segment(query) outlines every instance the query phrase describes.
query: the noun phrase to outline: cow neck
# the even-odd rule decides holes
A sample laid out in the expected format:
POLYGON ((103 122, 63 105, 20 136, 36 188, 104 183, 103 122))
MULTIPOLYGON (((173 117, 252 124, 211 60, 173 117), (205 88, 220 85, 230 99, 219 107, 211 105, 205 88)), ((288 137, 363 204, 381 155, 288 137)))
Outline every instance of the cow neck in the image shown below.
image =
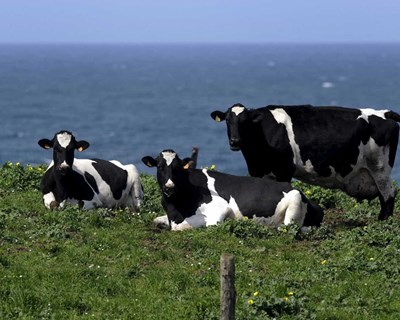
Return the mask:
POLYGON ((174 181, 174 182, 176 186, 176 194, 172 195, 179 199, 181 196, 185 196, 194 192, 195 188, 191 182, 190 181, 189 177, 191 169, 184 169, 180 174, 181 178, 179 179, 174 181))

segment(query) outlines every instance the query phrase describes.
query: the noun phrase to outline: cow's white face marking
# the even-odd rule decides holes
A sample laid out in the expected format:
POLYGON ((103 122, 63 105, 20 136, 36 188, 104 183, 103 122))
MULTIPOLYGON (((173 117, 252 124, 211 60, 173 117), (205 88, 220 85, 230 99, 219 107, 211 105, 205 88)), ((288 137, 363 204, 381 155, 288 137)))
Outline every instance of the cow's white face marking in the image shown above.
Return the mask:
POLYGON ((231 111, 237 116, 242 113, 245 109, 244 107, 236 106, 232 108, 231 111))
POLYGON ((367 122, 369 122, 368 118, 370 117, 368 116, 374 115, 381 118, 385 120, 385 113, 390 111, 388 110, 377 110, 370 108, 366 108, 364 109, 360 109, 362 115, 358 116, 357 120, 359 119, 363 119, 367 122))
POLYGON ((172 152, 162 152, 162 155, 166 162, 167 166, 169 166, 175 158, 176 157, 176 153, 172 152))
POLYGON ((72 137, 72 135, 66 132, 58 134, 57 133, 57 138, 58 142, 61 146, 61 147, 65 148, 70 144, 72 137))
POLYGON ((167 188, 171 188, 175 187, 175 186, 174 182, 170 179, 169 178, 165 185, 167 188))

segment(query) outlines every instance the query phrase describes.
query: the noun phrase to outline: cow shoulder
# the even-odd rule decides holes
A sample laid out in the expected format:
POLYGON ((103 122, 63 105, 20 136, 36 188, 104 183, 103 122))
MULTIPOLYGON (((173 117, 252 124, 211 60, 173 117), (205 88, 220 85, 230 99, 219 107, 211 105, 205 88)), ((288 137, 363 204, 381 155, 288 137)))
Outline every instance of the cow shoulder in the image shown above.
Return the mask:
POLYGON ((94 199, 95 193, 98 193, 98 189, 94 177, 90 178, 90 174, 86 172, 83 174, 74 170, 73 170, 71 174, 70 179, 68 183, 67 192, 68 198, 79 200, 85 200, 90 201, 94 199), (92 186, 93 183, 93 188, 92 186))

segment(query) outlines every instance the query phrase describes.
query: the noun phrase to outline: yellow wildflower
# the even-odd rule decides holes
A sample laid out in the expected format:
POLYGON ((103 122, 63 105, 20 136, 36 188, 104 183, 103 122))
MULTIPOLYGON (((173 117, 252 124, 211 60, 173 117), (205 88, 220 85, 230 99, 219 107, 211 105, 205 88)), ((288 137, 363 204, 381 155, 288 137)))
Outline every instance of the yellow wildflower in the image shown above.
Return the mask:
POLYGON ((259 295, 259 292, 257 291, 253 293, 253 296, 256 297, 259 295))
POLYGON ((325 259, 321 261, 321 264, 324 265, 327 263, 327 259, 326 261, 325 259))
POLYGON ((290 291, 289 293, 288 291, 288 296, 293 296, 294 294, 294 292, 290 291))
POLYGON ((283 301, 288 301, 290 299, 287 297, 282 298, 285 300, 283 301))
POLYGON ((216 166, 213 164, 212 166, 211 164, 210 170, 215 170, 216 166))
POLYGON ((255 302, 251 299, 250 299, 247 301, 249 305, 255 304, 253 303, 255 302))

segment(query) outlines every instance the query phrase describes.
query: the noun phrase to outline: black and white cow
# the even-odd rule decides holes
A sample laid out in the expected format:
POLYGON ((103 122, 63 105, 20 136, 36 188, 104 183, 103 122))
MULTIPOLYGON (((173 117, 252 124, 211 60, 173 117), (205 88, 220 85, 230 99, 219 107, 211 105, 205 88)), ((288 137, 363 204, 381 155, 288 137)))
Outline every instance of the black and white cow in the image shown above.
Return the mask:
POLYGON ((379 219, 384 220, 393 213, 395 192, 390 176, 395 159, 398 140, 400 115, 389 110, 357 109, 334 107, 314 107, 309 105, 293 106, 283 106, 273 105, 256 109, 248 109, 237 103, 225 112, 217 111, 211 112, 211 117, 218 122, 226 120, 229 143, 233 151, 241 150, 246 161, 250 175, 260 177, 266 175, 272 176, 278 181, 290 181, 294 177, 305 182, 331 188, 338 188, 359 200, 379 197, 381 206, 379 219))
POLYGON ((320 225, 324 214, 320 207, 309 202, 301 192, 291 187, 290 183, 274 181, 268 178, 260 178, 235 176, 205 169, 185 169, 186 161, 180 159, 173 150, 163 150, 156 159, 148 155, 142 158, 143 163, 149 167, 157 167, 157 178, 162 194, 162 205, 167 215, 156 218, 154 222, 158 225, 168 226, 173 230, 181 230, 206 226, 214 225, 228 218, 240 219, 244 217, 255 218, 261 223, 276 226, 295 223, 301 226, 320 225))
POLYGON ((83 151, 89 147, 89 143, 85 141, 77 141, 70 131, 61 131, 55 134, 53 140, 45 139, 38 140, 38 144, 45 149, 53 148, 53 160, 47 169, 41 181, 40 188, 42 192, 45 206, 50 209, 63 208, 66 202, 77 203, 84 209, 89 209, 99 207, 113 208, 122 207, 129 207, 134 213, 138 210, 141 204, 143 197, 143 192, 138 170, 133 164, 123 165, 117 161, 109 161, 97 159, 74 159, 74 150, 83 151))

